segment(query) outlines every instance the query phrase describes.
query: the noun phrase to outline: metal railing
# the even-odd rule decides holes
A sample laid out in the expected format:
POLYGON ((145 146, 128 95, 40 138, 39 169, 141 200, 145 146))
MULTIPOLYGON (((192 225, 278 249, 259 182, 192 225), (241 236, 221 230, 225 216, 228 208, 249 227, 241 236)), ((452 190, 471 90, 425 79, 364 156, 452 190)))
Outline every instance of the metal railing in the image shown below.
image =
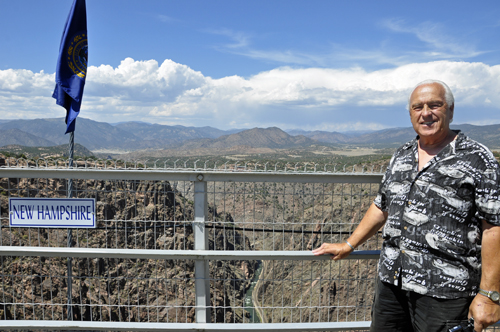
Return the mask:
POLYGON ((193 168, 172 166, 160 168, 158 162, 76 161, 76 167, 69 169, 63 160, 8 160, 0 170, 1 227, 0 232, 0 326, 6 330, 93 330, 209 331, 213 330, 266 331, 359 331, 368 329, 380 237, 374 237, 346 260, 334 262, 325 256, 314 257, 310 250, 324 242, 342 241, 352 232, 375 196, 381 178, 380 167, 338 167, 334 165, 276 165, 238 164, 207 167, 207 162, 193 161, 193 168), (98 220, 96 229, 74 229, 71 247, 67 246, 67 229, 9 228, 7 202, 10 197, 66 197, 68 178, 73 179, 76 189, 74 197, 96 198, 98 220), (66 257, 72 257, 71 274, 66 269, 66 257), (72 287, 69 305, 66 299, 69 281, 72 287))

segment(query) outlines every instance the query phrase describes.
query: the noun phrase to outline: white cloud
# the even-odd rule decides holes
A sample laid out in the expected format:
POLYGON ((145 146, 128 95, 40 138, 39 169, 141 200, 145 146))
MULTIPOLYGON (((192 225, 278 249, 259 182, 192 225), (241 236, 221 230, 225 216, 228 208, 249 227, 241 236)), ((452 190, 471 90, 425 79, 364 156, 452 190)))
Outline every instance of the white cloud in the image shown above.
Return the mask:
POLYGON ((235 31, 228 29, 219 29, 217 30, 206 30, 206 32, 213 34, 225 36, 232 40, 233 42, 234 43, 225 44, 224 47, 231 49, 246 47, 249 45, 249 41, 250 37, 247 33, 236 31, 235 31))
POLYGON ((325 66, 327 63, 326 58, 330 58, 331 54, 320 55, 304 52, 300 52, 293 50, 267 50, 257 49, 252 46, 252 35, 245 32, 231 30, 229 29, 221 29, 217 30, 204 30, 208 33, 224 36, 229 38, 232 42, 215 46, 215 49, 220 51, 234 54, 254 59, 270 61, 282 64, 290 64, 312 66, 325 66))
POLYGON ((429 59, 461 59, 472 58, 484 53, 476 50, 475 46, 468 41, 460 40, 446 33, 444 26, 442 24, 433 22, 423 22, 412 26, 403 20, 390 19, 383 22, 382 23, 385 27, 395 32, 413 34, 418 39, 429 47, 427 50, 418 52, 420 56, 429 59))
MULTIPOLYGON (((408 94, 413 86, 424 79, 433 78, 447 82, 455 93, 458 122, 487 121, 481 117, 481 108, 498 109, 500 102, 500 65, 492 66, 480 63, 442 61, 410 64, 391 69, 368 71, 360 68, 338 69, 312 68, 300 69, 281 67, 246 78, 235 76, 213 79, 184 65, 166 59, 160 66, 155 60, 139 61, 127 58, 116 68, 106 65, 89 68, 81 115, 99 121, 113 122, 132 120, 139 120, 157 123, 203 126, 208 125, 220 128, 278 126, 282 128, 302 128, 328 130, 378 129, 390 126, 408 126, 404 108, 408 94), (472 109, 477 111, 460 113, 460 109, 472 109)), ((0 118, 13 118, 60 117, 65 113, 51 97, 54 86, 54 74, 9 69, 0 71, 0 118)))
POLYGON ((385 29, 398 34, 410 34, 416 38, 407 43, 401 43, 400 38, 396 44, 387 39, 383 41, 379 45, 368 48, 354 48, 333 42, 328 47, 320 46, 321 51, 301 50, 295 49, 281 50, 260 48, 253 43, 254 36, 245 32, 227 29, 213 30, 206 30, 206 32, 227 37, 230 42, 215 46, 216 50, 259 60, 271 61, 281 65, 295 65, 311 67, 342 67, 360 64, 364 66, 400 66, 417 62, 471 59, 487 52, 478 50, 474 43, 449 33, 443 24, 432 22, 422 22, 418 24, 412 24, 404 20, 392 19, 382 20, 379 25, 385 29))

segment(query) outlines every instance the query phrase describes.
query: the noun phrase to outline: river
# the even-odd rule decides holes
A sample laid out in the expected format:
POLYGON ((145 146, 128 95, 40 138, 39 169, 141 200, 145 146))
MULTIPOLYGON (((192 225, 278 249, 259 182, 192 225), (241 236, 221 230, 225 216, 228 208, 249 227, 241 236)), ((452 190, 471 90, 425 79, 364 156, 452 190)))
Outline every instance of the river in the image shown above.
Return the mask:
POLYGON ((262 261, 258 261, 258 267, 255 272, 254 276, 251 282, 251 285, 245 294, 244 303, 245 310, 250 313, 249 323, 260 323, 261 319, 255 308, 252 298, 252 294, 262 271, 263 266, 262 261))

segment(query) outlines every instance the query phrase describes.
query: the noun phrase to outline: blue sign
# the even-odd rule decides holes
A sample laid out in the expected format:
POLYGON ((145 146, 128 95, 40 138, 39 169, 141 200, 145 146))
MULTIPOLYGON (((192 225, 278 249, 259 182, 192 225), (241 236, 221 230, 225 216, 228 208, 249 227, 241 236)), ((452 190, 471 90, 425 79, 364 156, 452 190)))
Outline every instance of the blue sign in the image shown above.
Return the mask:
POLYGON ((59 198, 9 198, 9 225, 12 227, 43 227, 66 228, 96 228, 95 199, 59 198))

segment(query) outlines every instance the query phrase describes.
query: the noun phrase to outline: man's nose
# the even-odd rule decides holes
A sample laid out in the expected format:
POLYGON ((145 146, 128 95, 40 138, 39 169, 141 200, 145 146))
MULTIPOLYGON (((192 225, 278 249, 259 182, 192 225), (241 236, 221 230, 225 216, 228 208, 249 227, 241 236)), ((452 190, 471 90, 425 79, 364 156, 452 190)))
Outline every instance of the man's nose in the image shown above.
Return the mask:
POLYGON ((423 107, 422 111, 422 115, 430 115, 432 113, 430 108, 429 108, 427 104, 426 103, 423 107))

